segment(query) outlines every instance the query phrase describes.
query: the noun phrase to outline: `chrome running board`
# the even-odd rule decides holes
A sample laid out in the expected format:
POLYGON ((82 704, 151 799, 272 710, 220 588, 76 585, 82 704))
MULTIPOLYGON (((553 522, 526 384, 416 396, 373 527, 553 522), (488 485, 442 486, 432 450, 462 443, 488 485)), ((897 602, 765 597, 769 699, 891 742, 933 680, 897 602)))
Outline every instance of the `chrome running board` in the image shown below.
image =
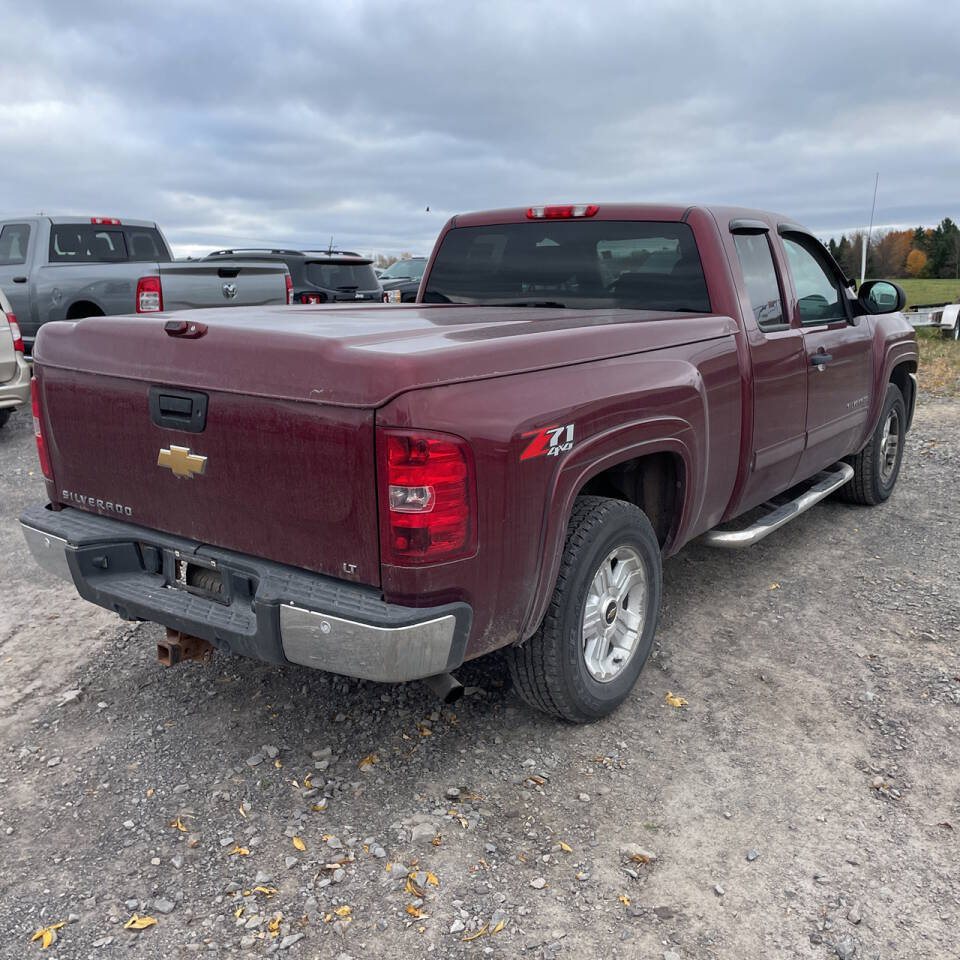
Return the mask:
POLYGON ((805 512, 845 484, 853 477, 854 471, 849 464, 841 462, 813 477, 811 487, 791 501, 776 507, 748 527, 738 530, 712 529, 702 536, 702 542, 709 546, 724 548, 739 548, 751 546, 805 512))

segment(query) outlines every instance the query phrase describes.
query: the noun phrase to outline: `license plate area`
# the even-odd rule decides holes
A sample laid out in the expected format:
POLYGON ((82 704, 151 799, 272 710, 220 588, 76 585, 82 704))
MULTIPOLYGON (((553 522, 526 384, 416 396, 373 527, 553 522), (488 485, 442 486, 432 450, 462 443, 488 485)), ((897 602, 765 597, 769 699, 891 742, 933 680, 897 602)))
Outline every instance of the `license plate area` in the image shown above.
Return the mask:
POLYGON ((226 605, 230 604, 231 600, 228 588, 229 579, 220 568, 216 560, 192 554, 184 554, 178 550, 168 551, 168 569, 173 573, 167 584, 169 588, 182 590, 193 595, 226 605))

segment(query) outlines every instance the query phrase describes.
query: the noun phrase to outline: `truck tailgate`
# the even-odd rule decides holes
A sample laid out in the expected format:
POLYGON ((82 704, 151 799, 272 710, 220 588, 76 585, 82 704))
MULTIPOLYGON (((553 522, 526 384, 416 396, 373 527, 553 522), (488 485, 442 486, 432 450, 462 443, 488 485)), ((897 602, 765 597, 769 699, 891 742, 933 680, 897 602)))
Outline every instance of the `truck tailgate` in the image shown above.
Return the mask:
POLYGON ((169 311, 220 306, 257 306, 286 303, 286 268, 282 265, 231 261, 224 263, 208 263, 193 261, 175 261, 158 265, 162 283, 164 308, 169 311))
MULTIPOLYGON (((378 586, 379 566, 373 411, 217 389, 193 390, 190 385, 140 379, 136 375, 120 377, 41 364, 36 366, 58 499, 64 504, 216 546, 334 576, 378 586), (189 412, 192 394, 205 397, 205 427, 200 433, 156 422, 189 412)), ((188 351, 190 342, 175 343, 176 351, 188 351)))

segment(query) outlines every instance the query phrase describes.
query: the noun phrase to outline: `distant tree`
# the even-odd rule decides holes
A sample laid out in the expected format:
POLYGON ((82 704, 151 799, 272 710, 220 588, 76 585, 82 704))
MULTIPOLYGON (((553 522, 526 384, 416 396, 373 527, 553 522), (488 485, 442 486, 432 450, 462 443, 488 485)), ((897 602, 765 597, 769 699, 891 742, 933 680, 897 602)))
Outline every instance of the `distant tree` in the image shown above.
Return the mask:
POLYGON ((913 231, 909 230, 896 231, 892 230, 880 235, 872 241, 870 249, 871 271, 871 276, 893 278, 905 276, 906 260, 911 248, 913 237, 913 231))
POLYGON ((927 256, 922 250, 914 248, 909 253, 906 259, 905 266, 906 274, 911 277, 918 277, 922 275, 927 264, 927 256))
POLYGON ((398 260, 397 256, 381 254, 377 254, 374 261, 376 268, 384 269, 390 266, 398 260))

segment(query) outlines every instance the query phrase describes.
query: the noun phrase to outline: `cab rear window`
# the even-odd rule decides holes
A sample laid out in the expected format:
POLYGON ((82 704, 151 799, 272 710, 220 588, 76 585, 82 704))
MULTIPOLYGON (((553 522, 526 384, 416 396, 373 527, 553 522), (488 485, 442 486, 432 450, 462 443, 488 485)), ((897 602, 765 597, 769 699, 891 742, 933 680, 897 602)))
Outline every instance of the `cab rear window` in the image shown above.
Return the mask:
POLYGON ((426 302, 481 303, 496 305, 537 303, 584 308, 616 307, 684 312, 710 312, 710 302, 694 234, 687 224, 675 222, 557 220, 456 228, 446 234, 430 272, 424 295, 426 302))
POLYGON ((169 261, 171 257, 157 229, 146 227, 81 224, 54 224, 51 229, 49 260, 53 262, 84 262, 169 261))

